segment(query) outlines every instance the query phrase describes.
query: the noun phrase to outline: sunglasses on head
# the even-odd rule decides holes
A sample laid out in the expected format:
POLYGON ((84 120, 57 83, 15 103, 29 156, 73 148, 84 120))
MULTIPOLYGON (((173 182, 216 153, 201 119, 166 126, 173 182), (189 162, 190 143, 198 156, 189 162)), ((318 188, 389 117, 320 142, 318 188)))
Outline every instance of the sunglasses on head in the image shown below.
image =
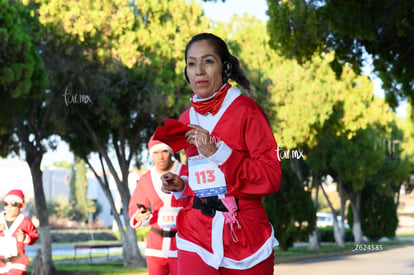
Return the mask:
POLYGON ((13 207, 19 207, 20 209, 21 205, 21 204, 17 202, 13 201, 11 202, 3 202, 4 207, 5 206, 9 206, 9 205, 13 207))

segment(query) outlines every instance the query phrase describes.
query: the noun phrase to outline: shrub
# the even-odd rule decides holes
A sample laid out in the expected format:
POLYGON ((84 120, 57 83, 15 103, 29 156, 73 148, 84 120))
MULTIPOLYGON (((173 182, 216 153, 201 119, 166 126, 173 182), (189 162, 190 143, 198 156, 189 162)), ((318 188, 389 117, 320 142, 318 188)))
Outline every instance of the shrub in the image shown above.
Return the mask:
MULTIPOLYGON (((388 190, 386 185, 371 183, 367 183, 364 187, 361 198, 361 224, 364 235, 372 241, 376 242, 383 237, 394 238, 398 225, 398 221, 397 208, 393 197, 393 193, 388 190)), ((349 224, 352 225, 353 221, 352 211, 348 211, 349 220, 349 224)))
MULTIPOLYGON (((333 226, 329 226, 325 227, 320 227, 318 228, 319 238, 320 242, 335 242, 333 230, 333 226)), ((346 229, 345 230, 345 242, 353 242, 354 240, 352 229, 348 228, 346 229)))
MULTIPOLYGON (((146 241, 147 235, 151 227, 149 226, 143 226, 136 228, 136 231, 137 241, 146 241)), ((116 233, 115 231, 115 235, 119 240, 120 238, 120 234, 118 230, 116 233)))

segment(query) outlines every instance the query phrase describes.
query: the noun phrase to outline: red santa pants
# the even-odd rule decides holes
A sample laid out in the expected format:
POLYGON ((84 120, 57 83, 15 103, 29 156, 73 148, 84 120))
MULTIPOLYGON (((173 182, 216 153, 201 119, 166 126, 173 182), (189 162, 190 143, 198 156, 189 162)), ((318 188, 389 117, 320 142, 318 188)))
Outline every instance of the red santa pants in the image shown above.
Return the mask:
POLYGON ((265 275, 274 275, 274 255, 273 253, 265 260, 251 268, 246 270, 241 270, 229 269, 220 267, 218 270, 208 265, 202 260, 198 254, 181 250, 178 250, 178 273, 181 275, 195 275, 193 274, 202 275, 258 275, 256 274, 265 275))
POLYGON ((177 258, 163 258, 151 256, 146 256, 146 258, 148 270, 149 275, 177 275, 177 258))

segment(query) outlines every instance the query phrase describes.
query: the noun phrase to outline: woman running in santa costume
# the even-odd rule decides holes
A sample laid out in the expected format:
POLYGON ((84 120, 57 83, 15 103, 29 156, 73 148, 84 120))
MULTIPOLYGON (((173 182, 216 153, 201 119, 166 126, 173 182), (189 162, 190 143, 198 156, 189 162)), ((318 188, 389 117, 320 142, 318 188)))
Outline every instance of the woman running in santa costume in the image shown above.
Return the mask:
POLYGON ((255 274, 268 275, 273 274, 274 260, 274 248, 278 243, 261 201, 263 196, 279 191, 281 183, 281 168, 277 153, 277 145, 265 114, 259 105, 251 98, 241 94, 240 90, 227 83, 230 78, 251 95, 253 95, 249 81, 240 67, 238 59, 230 53, 226 44, 221 38, 209 33, 203 33, 194 36, 187 44, 185 52, 185 76, 194 93, 191 99, 191 107, 180 116, 179 121, 193 128, 184 134, 189 145, 185 150, 189 169, 188 178, 170 172, 162 178, 163 183, 162 190, 166 192, 173 192, 177 198, 190 198, 192 202, 179 212, 177 219, 178 274, 182 275, 247 274, 255 274))

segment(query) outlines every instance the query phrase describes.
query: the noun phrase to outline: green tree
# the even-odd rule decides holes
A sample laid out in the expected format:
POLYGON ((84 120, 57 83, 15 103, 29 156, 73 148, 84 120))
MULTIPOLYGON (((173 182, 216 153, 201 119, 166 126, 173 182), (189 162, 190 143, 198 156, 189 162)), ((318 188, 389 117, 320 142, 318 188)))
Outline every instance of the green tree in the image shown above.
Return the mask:
MULTIPOLYGON (((315 58, 314 62, 301 66, 294 61, 284 61, 277 74, 278 78, 276 83, 278 90, 272 94, 276 105, 278 134, 279 145, 285 150, 302 150, 305 166, 299 164, 298 160, 289 159, 293 166, 297 167, 296 172, 301 181, 309 181, 309 170, 313 181, 309 183, 314 193, 315 207, 318 208, 317 199, 320 185, 321 177, 332 171, 327 164, 331 154, 327 149, 327 139, 340 133, 346 129, 354 131, 368 123, 367 118, 354 122, 354 116, 359 118, 364 107, 368 105, 370 94, 372 98, 372 87, 366 77, 359 77, 350 70, 344 70, 342 81, 338 81, 328 66, 334 56, 328 55, 323 58, 315 58), (336 107, 343 102, 348 111, 345 116, 340 116, 336 107), (356 103, 356 98, 365 100, 367 104, 355 104, 351 110, 352 103, 356 103), (359 112, 354 111, 358 107, 359 112), (336 119, 340 120, 339 124, 336 119)), ((344 231, 335 225, 334 229, 336 244, 344 246, 344 231)), ((316 248, 318 244, 316 240, 318 233, 314 232, 309 244, 316 248)), ((341 205, 345 208, 345 198, 342 192, 338 190, 342 195, 341 205)), ((344 213, 345 209, 336 210, 332 208, 332 212, 344 213)))
POLYGON ((214 31, 219 35, 227 40, 231 53, 239 58, 240 63, 251 83, 251 87, 255 93, 255 100, 261 105, 268 117, 272 127, 275 117, 275 112, 274 103, 271 98, 272 85, 275 78, 274 69, 278 67, 281 58, 276 55, 267 44, 267 36, 265 24, 261 21, 246 14, 242 16, 233 16, 227 24, 218 23, 214 31))
MULTIPOLYGON (((367 183, 364 187, 361 197, 361 222, 364 235, 372 241, 376 242, 383 237, 394 238, 398 224, 398 220, 396 203, 394 201, 394 194, 387 185, 371 183, 367 183)), ((353 212, 349 210, 348 221, 352 227, 354 221, 353 216, 353 212)))
POLYGON ((88 183, 86 175, 87 171, 87 167, 85 161, 79 157, 75 157, 75 162, 72 166, 72 170, 70 184, 70 190, 69 203, 74 206, 73 212, 76 213, 73 218, 78 221, 89 221, 89 214, 94 212, 94 202, 93 202, 87 198, 88 183))
MULTIPOLYGON (((281 117, 281 110, 278 105, 284 106, 280 103, 287 95, 286 86, 295 86, 295 79, 290 78, 290 73, 299 70, 299 74, 306 77, 306 73, 311 73, 311 69, 303 69, 298 66, 296 62, 288 60, 277 55, 268 45, 268 36, 266 32, 266 25, 259 20, 246 15, 232 17, 229 23, 225 24, 218 24, 217 32, 227 39, 229 47, 233 53, 238 57, 250 80, 252 87, 256 94, 255 100, 262 106, 267 114, 281 150, 281 154, 285 155, 292 151, 288 151, 293 147, 285 147, 284 140, 290 132, 295 130, 291 125, 284 128, 284 121, 281 117)), ((303 160, 295 158, 286 159, 286 157, 281 161, 286 163, 285 169, 291 169, 287 166, 293 167, 300 183, 306 182, 306 172, 302 168, 303 160)), ((283 208, 285 203, 275 199, 275 205, 265 207, 271 217, 273 208, 283 208)), ((305 211, 304 214, 309 216, 301 219, 315 221, 316 213, 311 211, 305 211)), ((288 249, 289 243, 290 233, 286 233, 286 235, 277 237, 287 238, 282 242, 288 249)), ((300 148, 295 148, 295 153, 300 154, 300 148)), ((291 213, 285 217, 292 217, 297 214, 291 213)), ((304 228, 308 226, 308 222, 301 225, 304 228)), ((290 112, 294 112, 293 101, 290 112)), ((305 80, 305 86, 311 84, 305 80)), ((317 114, 319 109, 314 109, 317 114)), ((295 221, 290 221, 293 226, 295 221)), ((308 232, 301 229, 301 232, 308 232)), ((307 192, 308 196, 312 193, 307 192)), ((316 227, 313 224, 311 228, 316 227)))
MULTIPOLYGON (((338 184, 338 190, 340 198, 340 210, 330 207, 334 217, 339 213, 344 221, 346 199, 350 199, 345 191, 343 183, 341 179, 341 172, 332 166, 332 158, 338 151, 341 147, 338 148, 338 138, 351 139, 359 129, 365 129, 368 125, 375 124, 385 125, 390 116, 387 112, 387 107, 381 98, 372 98, 372 87, 365 77, 358 77, 349 69, 344 71, 344 75, 347 75, 349 80, 337 85, 344 88, 336 93, 336 100, 332 106, 332 111, 329 119, 324 122, 323 127, 317 130, 316 135, 317 145, 313 147, 308 146, 307 155, 307 163, 315 175, 324 175, 329 174, 335 178, 338 184)), ((344 241, 345 233, 343 223, 340 227, 334 219, 334 234, 336 243, 340 246, 345 245, 344 241)), ((329 205, 331 205, 322 185, 320 186, 329 205)), ((318 183, 318 176, 313 179, 318 183)))
POLYGON ((407 180, 410 173, 411 172, 410 163, 406 156, 405 147, 403 146, 404 136, 403 128, 398 125, 397 118, 393 118, 387 125, 389 129, 383 139, 377 146, 378 150, 382 149, 385 157, 382 167, 380 169, 381 173, 375 174, 370 181, 385 185, 390 188, 395 198, 395 202, 398 207, 399 203, 399 198, 402 185, 407 180))
POLYGON ((374 1, 361 1, 357 0, 343 1, 310 1, 288 0, 282 1, 268 0, 269 12, 268 28, 272 47, 285 56, 296 59, 301 63, 311 60, 315 55, 321 55, 334 51, 334 58, 331 63, 331 67, 340 78, 344 64, 350 64, 354 71, 359 74, 367 60, 367 54, 371 56, 374 71, 382 81, 382 87, 385 91, 386 99, 390 106, 396 107, 400 98, 408 98, 414 104, 414 65, 414 50, 411 46, 411 42, 414 35, 414 18, 412 14, 414 7, 414 1, 390 1, 386 0, 374 1))
POLYGON ((294 242, 305 238, 313 231, 316 223, 316 212, 312 200, 308 191, 305 191, 303 184, 300 182, 287 161, 282 161, 282 184, 280 189, 277 193, 264 197, 264 205, 275 231, 275 235, 279 242, 279 246, 282 250, 286 251, 293 246, 294 242))
MULTIPOLYGON (((265 106, 274 130, 282 154, 303 152, 302 158, 312 154, 312 150, 328 135, 334 135, 338 133, 331 130, 327 132, 326 125, 334 117, 343 121, 343 117, 338 117, 335 108, 339 101, 346 101, 347 106, 352 105, 347 98, 351 92, 355 94, 365 94, 365 101, 372 93, 372 89, 366 77, 358 77, 349 69, 345 71, 342 81, 338 81, 329 66, 334 55, 328 55, 323 58, 315 58, 313 63, 309 63, 301 66, 295 61, 281 57, 269 47, 265 24, 258 20, 245 15, 243 18, 233 17, 230 23, 226 26, 225 30, 231 38, 229 45, 242 61, 257 93, 257 100, 265 106), (267 94, 271 94, 270 99, 267 94)), ((320 178, 328 169, 327 162, 322 163, 319 155, 311 166, 305 159, 290 158, 283 161, 289 162, 301 182, 309 181, 309 167, 313 172, 313 189, 317 194, 320 178)), ((354 130, 360 126, 351 123, 354 114, 350 112, 345 119, 345 126, 354 130)), ((358 125, 365 125, 368 121, 363 122, 358 125)), ((322 144, 320 149, 326 150, 322 144)), ((317 232, 312 236, 317 237, 317 232)), ((318 242, 313 242, 316 247, 318 242)))
MULTIPOLYGON (((344 219, 344 212, 345 200, 351 198, 352 209, 357 212, 357 203, 355 199, 359 196, 354 194, 355 188, 350 186, 350 182, 344 183, 342 177, 345 170, 349 169, 348 181, 357 180, 359 176, 365 174, 365 180, 360 182, 363 187, 368 181, 381 183, 395 193, 397 199, 402 182, 408 175, 407 162, 400 157, 401 151, 398 146, 403 137, 395 122, 395 114, 389 112, 387 106, 382 99, 365 96, 356 89, 347 92, 347 96, 337 103, 335 111, 320 133, 319 142, 317 146, 309 152, 309 165, 315 170, 322 170, 336 178, 341 202, 340 214, 344 219), (353 139, 359 134, 357 132, 371 130, 371 138, 365 143, 360 143, 353 139), (370 165, 375 164, 367 159, 372 150, 372 157, 379 161, 376 165, 370 166, 362 163, 366 162, 370 165), (362 171, 357 171, 353 165, 347 168, 348 162, 359 166, 362 171), (356 152, 360 152, 365 156, 366 160, 361 159, 356 152), (350 149, 347 139, 354 143, 350 149), (384 140, 388 144, 384 150, 384 140), (338 167, 339 162, 342 166, 338 167)), ((331 210, 336 216, 335 209, 331 210)), ((354 85, 357 87, 362 85, 354 85)))
POLYGON ((337 172, 338 184, 341 185, 347 196, 350 200, 354 219, 353 228, 354 239, 356 244, 362 243, 363 232, 362 231, 360 214, 362 198, 362 191, 368 178, 378 171, 384 159, 384 153, 378 150, 374 150, 374 146, 377 138, 378 137, 372 127, 367 127, 366 129, 362 129, 357 130, 350 140, 345 136, 340 136, 334 141, 334 145, 337 149, 331 154, 330 166, 337 172))
MULTIPOLYGON (((401 147, 402 151, 401 156, 408 164, 410 173, 414 175, 414 114, 412 106, 408 105, 407 108, 407 114, 411 114, 411 116, 409 115, 402 121, 397 121, 399 127, 403 132, 403 137, 401 141, 401 147)), ((405 179, 404 187, 407 193, 411 193, 414 188, 414 182, 410 182, 409 177, 405 179)))
POLYGON ((49 121, 52 110, 50 103, 54 99, 45 91, 47 80, 42 61, 38 53, 38 48, 40 44, 39 25, 36 17, 31 14, 29 9, 18 1, 10 1, 0 0, 0 45, 1 49, 0 54, 0 152, 4 156, 13 153, 17 155, 23 155, 31 171, 37 212, 39 220, 39 231, 41 246, 41 253, 39 257, 38 274, 56 274, 51 255, 51 239, 46 201, 43 188, 41 164, 42 158, 48 147, 54 147, 53 129, 49 121))
MULTIPOLYGON (((235 18, 231 19, 230 27, 223 29, 223 33, 228 33, 231 38, 235 38, 236 42, 230 44, 242 56, 241 60, 248 60, 245 64, 249 71, 254 71, 259 66, 258 74, 262 80, 270 80, 268 86, 261 86, 268 89, 272 94, 272 106, 277 106, 268 113, 275 116, 272 120, 277 138, 280 146, 284 146, 286 150, 294 148, 302 148, 306 161, 313 174, 314 182, 320 181, 316 178, 325 173, 330 173, 340 179, 340 175, 332 168, 331 163, 332 154, 337 148, 338 136, 350 141, 356 133, 374 125, 380 125, 372 136, 386 136, 384 131, 389 131, 388 121, 391 119, 388 107, 381 98, 373 98, 373 86, 368 77, 358 76, 360 67, 354 67, 355 63, 349 63, 338 61, 337 48, 327 48, 321 52, 312 50, 307 52, 307 58, 299 59, 299 65, 286 60, 269 51, 264 55, 262 41, 267 40, 260 25, 255 23, 251 18, 245 17, 239 21, 235 18), (336 69, 336 76, 332 68, 336 69)), ((294 10, 299 14, 288 12, 280 16, 270 17, 276 22, 269 22, 268 29, 272 39, 280 33, 280 38, 290 42, 285 48, 284 56, 295 57, 289 50, 294 51, 316 47, 310 40, 297 44, 294 36, 299 33, 289 28, 281 30, 270 27, 274 24, 286 24, 285 18, 291 15, 295 17, 289 22, 294 22, 307 12, 306 8, 294 10), (288 36, 283 31, 291 31, 288 36)), ((313 31, 318 25, 310 26, 317 18, 311 14, 305 19, 305 23, 297 26, 305 26, 298 35, 320 38, 313 31)), ((348 197, 341 179, 340 182, 338 190, 341 197, 341 216, 344 217, 345 203, 348 197)), ((285 5, 285 10, 279 9, 281 14, 290 8, 294 9, 293 1, 279 1, 276 5, 285 5)), ((306 179, 306 170, 294 169, 300 179, 306 179)), ((401 163, 393 172, 399 174, 404 174, 401 163)), ((299 162, 291 160, 293 167, 300 167, 299 162)), ((299 3, 305 5, 313 5, 314 1, 299 3)), ((405 138, 402 142, 404 147, 409 147, 405 138)), ((322 6, 326 3, 317 2, 322 6)), ((369 166, 366 172, 370 173, 369 166)), ((283 48, 283 42, 279 46, 283 48)))
MULTIPOLYGON (((331 151, 336 150, 333 143, 335 136, 334 132, 337 128, 338 120, 341 120, 343 116, 343 109, 334 111, 329 118, 324 124, 322 129, 318 133, 318 143, 313 147, 306 151, 306 163, 312 172, 312 179, 310 183, 315 190, 314 200, 317 208, 320 208, 319 199, 319 191, 321 190, 329 208, 334 217, 339 213, 343 221, 344 219, 346 197, 340 184, 338 184, 338 191, 340 199, 340 209, 335 209, 326 192, 323 183, 323 178, 329 175, 336 178, 336 173, 330 166, 331 151)), ((341 247, 345 246, 345 235, 344 226, 338 226, 337 220, 333 220, 334 237, 336 245, 341 247)), ((313 238, 319 236, 318 232, 315 232, 313 238)))

